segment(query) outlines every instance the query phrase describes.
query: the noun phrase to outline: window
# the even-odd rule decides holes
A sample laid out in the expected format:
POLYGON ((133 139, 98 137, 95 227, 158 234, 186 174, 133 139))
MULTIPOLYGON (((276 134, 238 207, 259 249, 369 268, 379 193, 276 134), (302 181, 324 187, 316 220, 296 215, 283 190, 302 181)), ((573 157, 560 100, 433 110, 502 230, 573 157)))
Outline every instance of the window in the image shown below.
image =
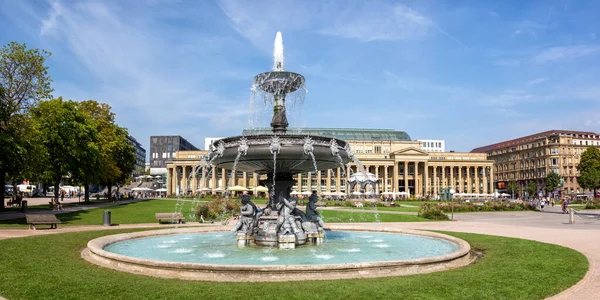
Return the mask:
POLYGON ((162 158, 166 158, 166 154, 164 151, 162 154, 162 158))
POLYGON ((551 161, 551 166, 555 166, 558 165, 558 161, 557 158, 552 158, 551 161))
POLYGON ((551 149, 550 153, 553 154, 558 154, 558 148, 551 148, 551 149))
POLYGON ((172 158, 176 158, 176 152, 174 152, 173 151, 172 158))

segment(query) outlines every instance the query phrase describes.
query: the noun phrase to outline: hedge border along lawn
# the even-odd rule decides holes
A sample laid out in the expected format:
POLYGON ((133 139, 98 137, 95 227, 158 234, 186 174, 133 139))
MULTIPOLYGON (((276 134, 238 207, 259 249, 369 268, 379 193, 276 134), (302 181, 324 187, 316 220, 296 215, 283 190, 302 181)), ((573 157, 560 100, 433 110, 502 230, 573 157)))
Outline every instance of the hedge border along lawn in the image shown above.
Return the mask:
POLYGON ((413 276, 326 281, 309 281, 270 283, 223 283, 190 281, 157 278, 121 272, 104 268, 88 263, 80 257, 80 251, 85 248, 88 241, 97 237, 137 230, 109 230, 66 233, 0 240, 0 251, 3 257, 0 267, 0 295, 10 300, 21 299, 287 299, 476 299, 541 299, 559 293, 582 279, 588 269, 588 262, 585 256, 574 250, 560 246, 527 240, 475 234, 443 232, 465 240, 475 249, 483 250, 484 256, 472 265, 448 271, 413 276))

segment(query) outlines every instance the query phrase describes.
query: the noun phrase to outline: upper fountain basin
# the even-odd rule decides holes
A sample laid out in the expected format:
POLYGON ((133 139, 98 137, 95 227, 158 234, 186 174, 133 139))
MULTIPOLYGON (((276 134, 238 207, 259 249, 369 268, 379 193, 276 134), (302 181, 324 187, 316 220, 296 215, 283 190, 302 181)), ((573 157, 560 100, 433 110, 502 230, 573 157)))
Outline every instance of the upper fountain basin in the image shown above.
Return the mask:
POLYGON ((299 89, 305 82, 305 78, 301 75, 297 73, 284 71, 275 71, 271 72, 267 72, 259 74, 254 77, 254 82, 258 85, 260 89, 266 92, 278 94, 279 93, 288 93, 293 92, 299 89))
MULTIPOLYGON (((241 140, 245 138, 248 148, 245 155, 241 154, 236 167, 236 171, 253 172, 263 174, 275 171, 280 172, 298 173, 316 170, 312 158, 305 148, 307 135, 289 134, 278 134, 280 148, 276 157, 276 169, 274 155, 271 150, 272 140, 275 135, 262 134, 260 135, 252 135, 232 137, 218 140, 213 143, 215 149, 222 148, 222 154, 217 151, 209 153, 212 164, 219 168, 223 168, 233 170, 241 140)), ((351 160, 346 150, 347 142, 338 139, 319 136, 310 136, 312 148, 317 170, 332 169, 342 167, 351 160), (339 154, 339 158, 333 153, 332 148, 339 154), (335 145, 332 147, 332 140, 335 145)))

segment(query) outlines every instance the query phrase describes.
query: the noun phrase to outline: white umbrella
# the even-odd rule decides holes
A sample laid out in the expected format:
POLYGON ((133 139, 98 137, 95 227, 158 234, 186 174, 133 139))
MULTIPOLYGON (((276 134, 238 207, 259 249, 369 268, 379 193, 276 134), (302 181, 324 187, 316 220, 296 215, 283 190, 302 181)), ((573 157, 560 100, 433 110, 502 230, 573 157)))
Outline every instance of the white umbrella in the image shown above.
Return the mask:
POLYGON ((248 191, 248 189, 247 188, 242 186, 236 185, 237 186, 228 187, 227 190, 232 191, 248 191))
POLYGON ((300 194, 305 195, 310 195, 313 193, 309 191, 305 191, 300 194))
POLYGON ((142 191, 145 189, 143 188, 135 187, 137 188, 132 188, 132 191, 142 191))
POLYGON ((217 192, 221 192, 224 190, 220 187, 215 188, 213 191, 217 192))
POLYGON ((165 188, 161 188, 156 190, 158 192, 165 192, 168 190, 165 188))
POLYGON ((347 195, 343 192, 336 192, 335 194, 338 196, 344 196, 347 195))
POLYGON ((263 186, 258 186, 253 189, 255 193, 256 192, 268 192, 268 188, 263 186))
POLYGON ((300 194, 300 193, 296 191, 293 191, 289 194, 292 195, 296 195, 300 194))
POLYGON ((352 195, 362 195, 363 193, 359 191, 356 191, 352 192, 352 195))

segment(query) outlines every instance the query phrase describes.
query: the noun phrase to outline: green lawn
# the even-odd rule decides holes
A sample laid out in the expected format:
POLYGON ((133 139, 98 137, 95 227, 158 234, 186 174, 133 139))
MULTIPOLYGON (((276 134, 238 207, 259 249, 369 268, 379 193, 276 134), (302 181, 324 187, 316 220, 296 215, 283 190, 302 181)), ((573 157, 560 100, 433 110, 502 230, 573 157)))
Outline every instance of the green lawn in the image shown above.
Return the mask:
POLYGON ((525 240, 473 234, 446 233, 467 240, 473 247, 484 251, 484 257, 472 265, 454 270, 421 275, 367 279, 356 279, 329 281, 309 281, 270 283, 215 283, 156 278, 125 273, 95 266, 83 260, 79 253, 89 240, 105 235, 121 233, 126 230, 69 233, 2 240, 0 246, 4 259, 0 265, 0 295, 9 299, 320 299, 513 299, 542 299, 560 292, 582 279, 588 268, 588 262, 583 255, 569 248, 525 240))
POLYGON ((379 214, 375 213, 369 211, 365 212, 358 211, 354 212, 331 210, 320 210, 319 213, 322 217, 325 223, 358 222, 424 222, 430 221, 430 220, 413 215, 399 214, 393 214, 383 213, 379 214))
MULTIPOLYGON (((156 223, 155 213, 160 213, 182 211, 187 220, 193 220, 190 216, 196 203, 192 201, 178 201, 154 199, 156 200, 147 200, 133 203, 123 204, 106 208, 101 208, 58 214, 57 217, 62 222, 61 226, 102 225, 103 217, 103 213, 105 209, 111 211, 112 224, 156 223)), ((5 220, 0 221, 0 227, 27 227, 25 218, 19 218, 21 219, 5 220)))

